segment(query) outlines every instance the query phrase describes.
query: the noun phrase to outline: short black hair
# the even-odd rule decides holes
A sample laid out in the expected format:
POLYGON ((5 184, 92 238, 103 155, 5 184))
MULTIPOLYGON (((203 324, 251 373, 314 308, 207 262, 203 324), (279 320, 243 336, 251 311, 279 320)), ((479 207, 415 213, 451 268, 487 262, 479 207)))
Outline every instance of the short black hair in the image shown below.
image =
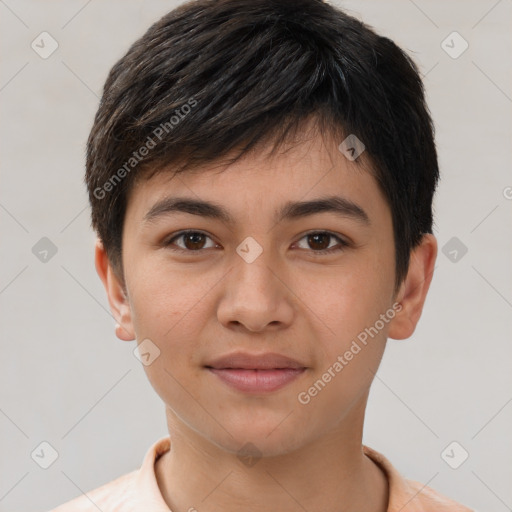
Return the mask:
POLYGON ((365 145, 365 151, 355 162, 372 162, 369 168, 388 203, 392 214, 395 248, 395 294, 407 273, 411 249, 418 245, 424 233, 432 233, 432 202, 439 175, 433 124, 425 99, 423 83, 414 61, 390 39, 379 35, 369 26, 335 6, 320 0, 193 0, 178 6, 155 23, 129 49, 110 71, 88 141, 85 178, 92 210, 92 224, 103 244, 116 273, 122 277, 122 232, 128 196, 139 178, 148 177, 164 169, 179 173, 198 165, 219 160, 237 148, 235 161, 248 151, 262 144, 272 143, 275 150, 313 117, 322 134, 334 136, 340 143, 349 135, 355 135, 365 145))

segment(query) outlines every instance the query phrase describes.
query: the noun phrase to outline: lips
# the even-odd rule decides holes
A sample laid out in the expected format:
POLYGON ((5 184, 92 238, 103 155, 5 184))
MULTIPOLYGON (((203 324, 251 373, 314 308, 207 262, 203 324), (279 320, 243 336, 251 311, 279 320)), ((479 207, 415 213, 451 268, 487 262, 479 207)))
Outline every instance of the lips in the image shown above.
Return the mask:
POLYGON ((306 366, 295 360, 279 354, 273 353, 267 353, 259 355, 240 352, 221 357, 206 365, 206 366, 216 369, 241 369, 260 370, 279 369, 294 368, 296 369, 305 368, 306 366))
POLYGON ((279 354, 269 353, 257 355, 246 353, 234 353, 215 360, 204 366, 225 384, 242 392, 255 394, 275 391, 287 385, 304 373, 307 367, 303 364, 295 360, 279 354))

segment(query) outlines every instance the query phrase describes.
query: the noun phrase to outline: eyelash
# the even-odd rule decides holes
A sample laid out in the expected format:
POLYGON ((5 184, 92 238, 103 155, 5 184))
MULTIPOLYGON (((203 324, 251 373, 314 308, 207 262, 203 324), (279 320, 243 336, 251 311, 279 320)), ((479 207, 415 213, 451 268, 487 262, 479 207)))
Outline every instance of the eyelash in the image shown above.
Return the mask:
MULTIPOLYGON (((324 234, 336 239, 339 243, 337 246, 317 251, 313 250, 311 251, 316 255, 320 255, 331 254, 342 250, 350 246, 350 244, 334 233, 327 231, 312 231, 303 235, 299 240, 299 241, 308 236, 318 234, 324 234)), ((174 241, 188 234, 200 234, 212 239, 207 233, 196 230, 185 230, 175 234, 169 239, 163 243, 164 246, 169 248, 174 251, 188 253, 199 253, 207 249, 190 250, 181 248, 174 248, 170 247, 174 241)))

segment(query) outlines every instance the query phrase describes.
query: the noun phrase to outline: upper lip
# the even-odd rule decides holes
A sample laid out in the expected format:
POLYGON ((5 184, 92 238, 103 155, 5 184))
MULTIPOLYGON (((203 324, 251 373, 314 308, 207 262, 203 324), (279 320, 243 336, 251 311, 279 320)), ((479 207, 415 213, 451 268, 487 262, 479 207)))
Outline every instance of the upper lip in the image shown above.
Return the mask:
POLYGON ((274 353, 253 354, 241 352, 237 352, 220 357, 205 365, 207 368, 222 369, 280 369, 287 368, 304 369, 306 366, 295 360, 280 354, 274 353))

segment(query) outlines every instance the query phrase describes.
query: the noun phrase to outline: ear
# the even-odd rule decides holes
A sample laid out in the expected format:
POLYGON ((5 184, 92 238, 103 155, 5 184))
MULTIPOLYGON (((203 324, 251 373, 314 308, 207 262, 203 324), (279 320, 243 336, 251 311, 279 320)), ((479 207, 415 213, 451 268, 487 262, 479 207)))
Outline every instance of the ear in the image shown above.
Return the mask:
POLYGON ((113 269, 106 252, 100 239, 97 239, 95 246, 95 264, 96 270, 105 288, 112 313, 117 322, 116 329, 116 336, 123 341, 131 341, 135 339, 135 335, 132 322, 131 309, 124 284, 120 280, 113 269))
POLYGON ((388 332, 388 337, 398 340, 409 338, 413 333, 420 318, 429 287, 433 276, 434 267, 437 255, 437 240, 433 234, 424 234, 421 243, 411 251, 411 255, 408 272, 406 278, 402 284, 396 299, 402 306, 402 309, 396 313, 395 317, 391 320, 388 332))

